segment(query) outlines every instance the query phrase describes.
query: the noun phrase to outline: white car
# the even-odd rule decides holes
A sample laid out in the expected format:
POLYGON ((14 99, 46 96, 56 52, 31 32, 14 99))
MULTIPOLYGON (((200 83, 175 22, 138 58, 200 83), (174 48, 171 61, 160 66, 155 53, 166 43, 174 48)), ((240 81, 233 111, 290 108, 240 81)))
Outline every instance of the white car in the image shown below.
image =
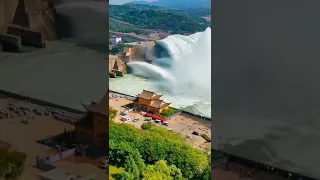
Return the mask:
POLYGON ((123 122, 129 122, 133 120, 135 118, 128 116, 122 116, 122 118, 121 118, 123 122))

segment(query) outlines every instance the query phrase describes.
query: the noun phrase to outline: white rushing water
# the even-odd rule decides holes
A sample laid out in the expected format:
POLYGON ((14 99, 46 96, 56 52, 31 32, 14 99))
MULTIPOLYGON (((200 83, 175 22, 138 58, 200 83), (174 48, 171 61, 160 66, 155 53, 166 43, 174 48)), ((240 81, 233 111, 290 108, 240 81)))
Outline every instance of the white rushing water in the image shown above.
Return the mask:
POLYGON ((168 50, 170 57, 168 58, 154 59, 152 63, 140 62, 131 62, 127 64, 133 69, 133 75, 127 75, 123 77, 114 79, 110 79, 109 88, 112 90, 132 95, 139 93, 144 89, 154 91, 157 93, 162 94, 164 100, 172 103, 172 106, 183 109, 190 112, 203 115, 211 118, 211 29, 207 28, 204 32, 199 32, 189 36, 177 35, 168 36, 168 37, 158 42, 160 44, 168 50))

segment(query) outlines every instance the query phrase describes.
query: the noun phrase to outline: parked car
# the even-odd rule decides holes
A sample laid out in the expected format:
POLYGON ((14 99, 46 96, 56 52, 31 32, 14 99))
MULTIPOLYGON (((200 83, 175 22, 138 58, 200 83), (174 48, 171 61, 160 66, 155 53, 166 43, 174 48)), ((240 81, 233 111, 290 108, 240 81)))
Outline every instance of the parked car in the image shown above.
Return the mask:
POLYGON ((201 133, 195 131, 191 134, 198 136, 201 136, 201 133))

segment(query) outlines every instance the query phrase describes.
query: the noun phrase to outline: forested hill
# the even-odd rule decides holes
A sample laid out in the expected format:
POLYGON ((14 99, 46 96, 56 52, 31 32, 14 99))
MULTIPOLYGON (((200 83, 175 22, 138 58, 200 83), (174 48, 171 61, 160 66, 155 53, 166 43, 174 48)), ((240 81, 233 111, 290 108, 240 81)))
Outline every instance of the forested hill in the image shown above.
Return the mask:
POLYGON ((109 17, 115 19, 131 24, 143 29, 149 29, 160 30, 174 34, 188 34, 203 31, 211 24, 207 22, 199 16, 186 13, 186 11, 167 9, 154 6, 138 5, 134 5, 126 4, 124 5, 110 5, 109 10, 109 17))
POLYGON ((211 0, 157 0, 150 2, 145 1, 141 1, 137 0, 139 1, 133 1, 130 3, 134 4, 138 4, 151 5, 163 7, 170 8, 211 8, 211 0))

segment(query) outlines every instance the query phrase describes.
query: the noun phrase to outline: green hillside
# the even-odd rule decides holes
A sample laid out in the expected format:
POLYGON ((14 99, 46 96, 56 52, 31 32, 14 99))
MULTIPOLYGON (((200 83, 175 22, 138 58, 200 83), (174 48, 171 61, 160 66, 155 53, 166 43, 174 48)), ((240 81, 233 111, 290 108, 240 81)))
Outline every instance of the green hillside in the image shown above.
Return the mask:
MULTIPOLYGON (((110 5, 109 10, 109 17, 115 19, 131 24, 143 29, 151 29, 164 31, 173 34, 188 34, 197 32, 205 30, 206 27, 211 26, 204 19, 184 13, 180 10, 175 11, 157 7, 153 6, 148 6, 126 5, 110 5)), ((110 20, 110 30, 119 29, 120 24, 110 20)), ((122 24, 122 32, 130 30, 124 30, 126 26, 128 29, 133 27, 127 24, 122 24)))

